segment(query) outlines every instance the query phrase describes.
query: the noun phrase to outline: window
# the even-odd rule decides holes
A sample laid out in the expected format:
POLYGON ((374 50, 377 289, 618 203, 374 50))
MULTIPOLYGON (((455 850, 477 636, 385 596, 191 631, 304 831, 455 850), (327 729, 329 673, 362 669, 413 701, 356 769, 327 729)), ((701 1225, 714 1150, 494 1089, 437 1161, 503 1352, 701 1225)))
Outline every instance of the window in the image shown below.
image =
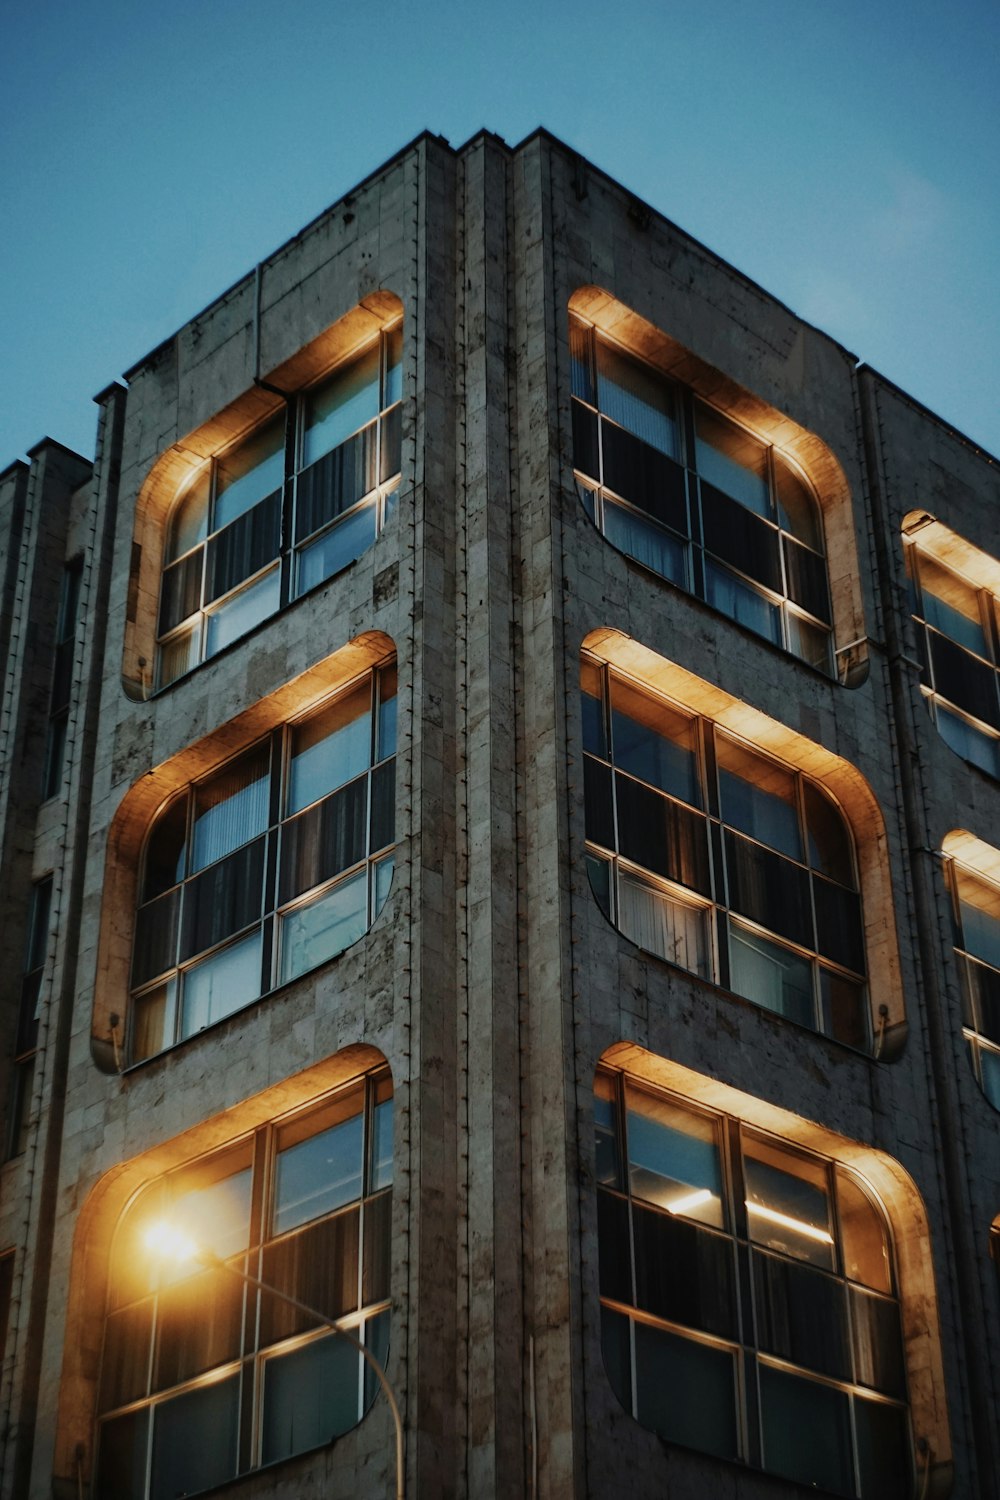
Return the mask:
POLYGON ((401 432, 401 324, 384 332, 322 382, 290 400, 287 410, 200 467, 177 499, 168 525, 158 620, 158 686, 164 686, 244 634, 288 602, 347 567, 375 540, 390 512, 399 483, 401 432))
POLYGON ((819 505, 805 478, 777 449, 641 362, 587 323, 570 316, 574 466, 583 507, 605 537, 620 551, 700 598, 749 629, 826 672, 832 671, 831 609, 819 505))
POLYGON ((383 1068, 327 1095, 319 1106, 273 1121, 227 1148, 153 1181, 137 1195, 119 1220, 113 1243, 99 1393, 96 1493, 122 1500, 167 1500, 212 1488, 235 1476, 327 1443, 359 1423, 377 1393, 374 1377, 357 1351, 311 1316, 217 1268, 163 1276, 153 1286, 143 1236, 151 1223, 167 1218, 229 1264, 345 1325, 384 1363, 389 1342, 389 1272, 392 1163, 392 1083, 383 1068))
POLYGON ((693 1108, 680 1097, 602 1067, 596 1078, 595 1113, 602 1346, 609 1382, 624 1407, 638 1422, 668 1440, 831 1492, 871 1500, 901 1500, 912 1493, 909 1428, 903 1342, 892 1245, 886 1219, 865 1182, 846 1168, 716 1112, 693 1108))
POLYGON ((604 913, 624 935, 640 947, 783 1016, 861 1049, 871 1045, 863 924, 852 837, 841 810, 819 784, 706 719, 693 714, 584 654, 581 674, 587 856, 591 887, 604 913))
POLYGON ((963 1000, 963 1031, 975 1077, 990 1103, 1000 1111, 1000 886, 956 860, 951 860, 950 869, 955 927, 955 950, 961 973, 963 1000))
POLYGON ((70 704, 75 638, 79 612, 82 571, 82 559, 78 558, 64 566, 58 615, 47 733, 43 764, 43 798, 56 796, 61 784, 70 704))
POLYGON ((14 1267, 14 1250, 0 1252, 0 1371, 2 1368, 6 1353, 6 1344, 9 1329, 14 1267))
POLYGON ((9 1115, 7 1123, 7 1156, 12 1157, 22 1154, 26 1147, 29 1116, 37 1053, 43 976, 49 947, 49 926, 53 885, 52 877, 48 876, 34 885, 32 889, 14 1052, 14 1074, 9 1100, 9 1115))
POLYGON ((958 755, 992 775, 1000 778, 1000 681, 998 677, 998 599, 992 590, 976 580, 974 574, 987 567, 995 570, 997 565, 926 516, 911 524, 910 535, 917 538, 906 547, 911 596, 911 610, 917 627, 922 691, 940 735, 958 755), (958 566, 945 565, 941 554, 954 558, 958 566))
POLYGON ((385 903, 392 878, 395 804, 396 670, 392 663, 363 675, 303 718, 280 727, 168 801, 158 813, 146 839, 132 962, 131 1060, 143 1059, 206 1027, 272 989, 335 957, 364 935, 385 903))

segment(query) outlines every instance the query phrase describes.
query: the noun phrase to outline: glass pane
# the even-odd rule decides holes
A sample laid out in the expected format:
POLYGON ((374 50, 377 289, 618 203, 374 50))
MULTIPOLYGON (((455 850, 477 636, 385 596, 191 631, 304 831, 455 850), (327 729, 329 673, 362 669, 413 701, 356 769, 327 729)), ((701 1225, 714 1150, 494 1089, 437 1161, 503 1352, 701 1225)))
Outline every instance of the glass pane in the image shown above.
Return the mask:
POLYGON ((184 898, 180 948, 181 961, 207 951, 259 921, 261 915, 266 839, 261 837, 207 868, 189 881, 183 889, 184 898))
POLYGON ((148 1451, 149 1409, 142 1409, 102 1424, 99 1429, 99 1449, 96 1476, 95 1495, 113 1497, 117 1500, 145 1500, 148 1451))
POLYGON ((635 1263, 635 1304, 639 1308, 669 1322, 732 1339, 739 1338, 735 1282, 735 1263, 732 1240, 671 1214, 644 1208, 635 1202, 632 1212, 632 1233, 635 1263))
POLYGON ((359 1305, 359 1245, 360 1213, 356 1206, 267 1245, 264 1249, 262 1279, 267 1285, 287 1294, 316 1312, 314 1316, 265 1291, 261 1295, 260 1345, 269 1345, 319 1325, 326 1319, 335 1319, 357 1310, 359 1305))
POLYGON ((964 581, 960 576, 941 566, 931 558, 922 553, 917 553, 921 592, 922 614, 926 622, 959 644, 983 657, 990 657, 983 626, 978 591, 964 581))
POLYGON ((1000 890, 988 883, 976 880, 959 871, 958 877, 960 921, 963 947, 967 953, 1000 971, 1000 890))
POLYGON ((883 1212, 857 1180, 838 1166, 836 1175, 840 1232, 839 1236, 844 1276, 886 1294, 893 1292, 892 1254, 887 1223, 883 1212))
POLYGON ((379 412, 379 346, 377 340, 328 381, 309 392, 304 403, 304 423, 301 467, 307 466, 336 447, 358 429, 374 419, 379 412))
POLYGON ((184 974, 181 1037, 188 1037, 250 1003, 261 994, 261 934, 259 930, 187 970, 184 974))
POLYGON ((285 823, 282 832, 280 900, 284 903, 329 880, 362 860, 367 852, 368 778, 364 775, 285 823))
POLYGON ((331 578, 355 561, 375 541, 377 520, 376 502, 373 498, 369 503, 359 507, 333 526, 318 539, 299 551, 296 575, 296 591, 299 596, 327 579, 331 578))
POLYGON ((618 926, 623 935, 643 949, 702 977, 710 977, 707 910, 673 899, 657 888, 620 869, 618 885, 618 926))
POLYGON ((157 678, 158 686, 165 687, 198 664, 201 658, 201 638, 202 626, 200 621, 190 629, 173 637, 169 641, 159 645, 157 656, 157 678))
POLYGON ((824 956, 860 975, 865 972, 865 943, 860 898, 857 893, 814 875, 812 883, 816 926, 816 948, 824 956))
POLYGON ((767 1471, 795 1480, 802 1484, 847 1495, 855 1494, 851 1441, 849 1403, 846 1393, 762 1365, 759 1369, 764 1467, 767 1471))
POLYGON ((139 986, 172 968, 178 961, 178 920, 180 905, 180 890, 175 888, 141 907, 137 914, 133 948, 132 984, 139 986))
POLYGON ((613 546, 659 575, 682 587, 687 588, 686 545, 673 535, 651 521, 606 498, 603 507, 604 535, 613 546))
POLYGON ((821 1029, 825 1034, 845 1044, 860 1050, 869 1050, 871 1046, 871 1017, 866 986, 821 967, 819 968, 821 1029))
POLYGON ((733 991, 758 1005, 803 1025, 815 1028, 815 1017, 812 978, 812 966, 809 960, 776 943, 772 942, 731 920, 729 924, 730 950, 730 985, 733 991))
POLYGON ((602 420, 601 435, 604 484, 616 494, 676 533, 686 536, 688 529, 685 471, 670 457, 621 428, 602 420))
MULTIPOLYGON (((388 1308, 365 1320, 363 1341, 384 1370, 388 1359, 391 1322, 391 1314, 388 1308)), ((374 1372, 366 1361, 362 1368, 364 1385, 363 1411, 367 1412, 375 1398, 379 1394, 380 1384, 374 1372)))
POLYGON ((753 1279, 758 1349, 801 1367, 844 1380, 850 1380, 853 1374, 847 1290, 840 1280, 812 1267, 784 1258, 755 1253, 753 1257, 753 1279))
POLYGON ((782 643, 781 613, 779 607, 750 585, 742 581, 727 570, 713 564, 707 557, 705 563, 705 598, 710 605, 731 619, 777 645, 782 643))
POLYGON ((623 1408, 632 1415, 631 1354, 630 1341, 631 1321, 621 1314, 601 1306, 601 1333, 603 1360, 609 1383, 623 1408))
POLYGON ((696 467, 701 477, 752 511, 764 517, 771 515, 767 479, 767 455, 765 447, 743 429, 728 420, 715 410, 696 402, 696 467))
POLYGON ((906 1413, 904 1409, 884 1403, 855 1397, 854 1406, 862 1500, 908 1500, 913 1493, 912 1454, 906 1413))
POLYGON ((818 553, 823 552, 823 540, 818 505, 809 487, 796 471, 775 449, 773 453, 774 473, 779 522, 787 531, 818 553))
POLYGON ((199 548, 165 569, 162 576, 157 632, 161 636, 168 634, 178 625, 199 610, 203 602, 204 548, 199 548))
POLYGON ((712 894, 707 845, 707 824, 703 815, 690 809, 643 784, 617 774, 615 780, 618 821, 618 847, 623 856, 655 874, 706 896, 712 894))
POLYGON ((782 539, 782 553, 785 565, 785 584, 788 597, 810 614, 829 624, 832 618, 828 580, 825 559, 785 535, 782 539))
POLYGON ((809 863, 823 874, 852 889, 856 887, 853 854, 853 842, 844 817, 832 800, 813 783, 803 778, 803 787, 808 840, 809 863))
POLYGON ((100 1392, 98 1410, 105 1411, 127 1404, 146 1395, 149 1387, 151 1342, 154 1304, 152 1298, 146 1298, 141 1302, 109 1314, 105 1323, 105 1337, 101 1368, 100 1392))
POLYGON ((596 1168, 597 1183, 621 1186, 621 1179, 618 1146, 618 1090, 615 1078, 599 1071, 595 1077, 594 1106, 596 1168))
POLYGON ((286 815, 303 809, 352 779, 368 768, 371 762, 371 678, 367 677, 355 688, 337 697, 334 701, 293 728, 291 734, 291 754, 286 805, 286 815))
POLYGON ((199 870, 228 854, 264 831, 268 825, 268 805, 270 746, 265 742, 228 764, 214 776, 196 786, 192 843, 191 872, 199 870))
POLYGON ((719 1227, 724 1224, 722 1173, 715 1121, 678 1107, 660 1096, 626 1086, 628 1151, 632 1194, 683 1216, 719 1227))
POLYGON ((361 1093, 353 1090, 338 1107, 341 1112, 354 1111, 328 1128, 281 1149, 277 1156, 273 1233, 278 1235, 347 1204, 362 1196, 364 1115, 360 1112, 361 1093))
POLYGON ((612 679, 612 741, 614 762, 620 769, 696 807, 702 806, 696 756, 696 722, 676 711, 661 700, 646 694, 619 679, 612 679))
POLYGON ((665 378, 650 368, 630 358, 606 342, 598 335, 596 341, 598 403, 602 412, 636 436, 674 458, 678 457, 673 392, 665 378))
POLYGON ((402 399, 402 357, 403 333, 402 324, 398 324, 393 328, 382 335, 385 364, 382 399, 383 409, 402 399))
POLYGON ((168 983, 133 999, 133 1026, 131 1048, 132 1061, 140 1061, 155 1054, 173 1044, 175 1037, 176 1015, 176 980, 171 979, 168 983))
POLYGON ((157 1348, 153 1390, 164 1390, 238 1358, 241 1351, 244 1290, 242 1283, 229 1272, 210 1270, 191 1276, 161 1292, 158 1305, 157 1328, 157 1348))
POLYGON ((815 943, 809 876, 803 868, 782 855, 727 829, 724 834, 724 842, 729 900, 732 909, 761 926, 803 947, 812 948, 815 943))
MULTIPOLYGON (((576 469, 596 481, 600 479, 601 468, 599 446, 599 425, 596 415, 574 399, 571 404, 573 443, 573 462, 576 469)), ((580 489, 581 500, 585 492, 580 489)))
POLYGON ((596 405, 591 357, 592 351, 592 332, 589 326, 571 316, 569 320, 569 345, 571 369, 571 394, 592 405, 596 405))
POLYGON ((581 659, 581 711, 583 750, 604 759, 608 758, 603 703, 603 672, 598 664, 587 659, 581 659))
POLYGON ((724 1458, 736 1459, 740 1454, 736 1411, 736 1363, 734 1354, 635 1322, 636 1416, 640 1423, 670 1441, 724 1458))
POLYGON ((585 860, 589 884, 595 899, 604 916, 612 921, 611 900, 611 882, 612 866, 610 861, 589 853, 585 860))
POLYGON ((261 1462, 265 1464, 326 1444, 358 1423, 360 1416, 360 1357, 345 1339, 330 1335, 315 1340, 293 1352, 271 1358, 265 1363, 263 1406, 261 1425, 261 1462))
POLYGON ((939 702, 936 706, 936 720, 939 733, 951 749, 959 756, 995 777, 1000 778, 1000 741, 947 709, 939 702))
POLYGON ((829 674, 833 671, 832 639, 829 632, 805 620, 791 609, 786 607, 785 615, 788 650, 802 660, 819 670, 829 674))
POLYGON ((397 669, 394 663, 378 671, 378 722, 375 758, 377 762, 395 754, 397 745, 397 669))
POLYGON ((239 1375, 233 1376, 201 1386, 154 1407, 150 1500, 171 1500, 219 1485, 236 1474, 239 1385, 239 1375))
POLYGON ((281 488, 284 475, 284 417, 280 416, 266 424, 245 441, 216 460, 216 493, 212 529, 216 531, 247 511, 266 496, 281 488))
POLYGON ((974 1053, 978 1056, 980 1082, 985 1096, 994 1107, 1000 1110, 1000 1052, 981 1044, 976 1044, 974 1053))
POLYGON ((393 1177, 393 1104, 391 1080, 383 1079, 377 1087, 377 1101, 373 1111, 372 1122, 370 1188, 372 1192, 391 1185, 393 1177))
POLYGON ((700 489, 702 520, 705 549, 723 563, 774 593, 783 592, 781 561, 780 534, 776 528, 709 484, 703 482, 700 489))
POLYGON ((827 1269, 834 1268, 834 1242, 831 1230, 829 1193, 826 1168, 822 1164, 797 1157, 770 1143, 744 1136, 743 1150, 749 1237, 758 1244, 827 1269))
POLYGON ((283 983, 340 954, 362 937, 368 929, 367 895, 368 871, 362 870, 315 899, 290 911, 281 920, 281 977, 283 983))
POLYGON ((248 1167, 185 1191, 183 1186, 191 1180, 190 1173, 179 1176, 174 1189, 176 1193, 168 1208, 170 1222, 202 1246, 221 1258, 226 1258, 245 1248, 249 1241, 251 1201, 251 1171, 248 1167))
POLYGON ((717 731, 716 744, 722 817, 725 822, 752 838, 797 860, 804 858, 798 812, 795 775, 775 762, 761 756, 725 735, 717 731))
POLYGON ((187 831, 188 798, 186 794, 174 799, 158 814, 148 837, 145 853, 142 901, 149 901, 177 884, 185 874, 184 861, 187 831))
POLYGON ((895 1300, 878 1296, 858 1287, 849 1289, 854 1333, 855 1379, 862 1384, 886 1394, 902 1398, 906 1396, 902 1333, 899 1307, 895 1300))
POLYGON ((210 657, 252 629, 259 623, 277 611, 280 605, 280 574, 278 568, 274 567, 252 584, 228 597, 223 604, 215 608, 207 617, 206 655, 210 657))
POLYGON ((171 514, 166 549, 165 561, 173 561, 187 552, 208 535, 208 517, 211 477, 211 464, 206 463, 179 498, 171 514))
POLYGON ((394 855, 391 854, 374 863, 373 879, 372 922, 376 919, 382 910, 388 898, 392 884, 394 868, 394 855))
POLYGON ((993 967, 966 957, 963 966, 964 970, 966 1003, 966 1022, 990 1041, 1000 1045, 1000 971, 993 967))
POLYGON ((262 501, 213 536, 206 549, 205 601, 207 605, 220 598, 260 571, 278 556, 280 550, 281 494, 275 493, 262 501))
POLYGON ((361 1301, 364 1306, 387 1300, 390 1294, 391 1268, 390 1260, 391 1246, 391 1220, 392 1198, 390 1192, 386 1191, 365 1201, 362 1211, 363 1235, 363 1255, 361 1301))

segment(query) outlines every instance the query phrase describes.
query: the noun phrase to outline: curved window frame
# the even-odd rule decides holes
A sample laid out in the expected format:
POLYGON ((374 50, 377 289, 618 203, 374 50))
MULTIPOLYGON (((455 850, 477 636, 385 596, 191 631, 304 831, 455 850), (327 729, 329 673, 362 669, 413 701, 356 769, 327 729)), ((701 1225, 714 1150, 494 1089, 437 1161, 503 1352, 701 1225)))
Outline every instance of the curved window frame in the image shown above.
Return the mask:
POLYGON ((819 501, 802 469, 776 446, 641 359, 575 312, 569 313, 574 466, 581 503, 598 530, 620 552, 827 675, 833 674, 833 616, 819 501), (792 492, 801 520, 795 526, 791 502, 792 492))
POLYGON ((827 791, 803 772, 584 651, 580 657, 588 877, 598 905, 619 932, 648 952, 804 1026, 866 1053, 873 1051, 863 919, 854 840, 846 816, 827 791), (820 850, 832 833, 834 878, 820 850), (832 817, 833 829, 815 838, 816 818, 832 817), (756 789, 766 779, 772 791, 756 789))
POLYGON ((296 718, 285 721, 169 798, 153 816, 144 838, 132 955, 127 1057, 133 1063, 158 1054, 284 984, 337 957, 369 931, 387 900, 394 865, 395 829, 396 672, 394 658, 349 679, 296 718), (355 714, 329 733, 319 785, 293 793, 292 768, 317 759, 307 742, 311 728, 353 702, 355 714), (265 775, 248 780, 244 768, 267 761, 265 775), (208 832, 198 853, 199 826, 208 832))
POLYGON ((911 1425, 896 1261, 889 1218, 870 1183, 845 1164, 603 1063, 595 1076, 595 1134, 602 1347, 608 1380, 625 1411, 667 1440, 844 1495, 907 1500, 913 1489, 911 1425))
POLYGON ((382 1065, 256 1127, 210 1154, 189 1160, 146 1183, 122 1209, 112 1241, 100 1378, 97 1395, 96 1491, 137 1500, 165 1500, 167 1481, 181 1484, 188 1494, 329 1443, 361 1422, 376 1396, 376 1381, 361 1355, 322 1324, 222 1269, 155 1268, 144 1235, 164 1218, 239 1271, 267 1282, 353 1331, 384 1366, 389 1345, 391 1216, 393 1152, 393 1086, 388 1066, 382 1065))
POLYGON ((167 687, 288 604, 343 571, 376 541, 391 513, 401 484, 402 317, 372 336, 318 380, 286 397, 285 411, 273 414, 201 464, 181 485, 166 520, 156 632, 156 691, 167 687), (358 382, 366 362, 376 370, 358 382), (263 457, 252 461, 263 440, 263 457))
POLYGON ((911 612, 916 628, 923 698, 941 737, 958 756, 1000 780, 1000 564, 922 511, 905 518, 903 532, 911 612))

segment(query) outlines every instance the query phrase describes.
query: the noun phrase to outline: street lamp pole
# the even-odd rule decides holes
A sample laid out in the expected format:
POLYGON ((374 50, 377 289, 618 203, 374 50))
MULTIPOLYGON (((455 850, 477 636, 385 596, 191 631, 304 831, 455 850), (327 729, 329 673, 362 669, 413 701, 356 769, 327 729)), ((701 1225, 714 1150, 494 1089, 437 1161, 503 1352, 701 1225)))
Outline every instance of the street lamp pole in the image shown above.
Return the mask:
POLYGON ((225 1271, 257 1290, 265 1292, 304 1313, 347 1341, 366 1361, 375 1374, 388 1401, 395 1424, 396 1500, 405 1500, 404 1436, 401 1414, 394 1392, 382 1365, 369 1348, 359 1340, 351 1329, 317 1309, 292 1296, 271 1284, 251 1275, 209 1251, 199 1248, 194 1253, 195 1258, 211 1269, 225 1271))

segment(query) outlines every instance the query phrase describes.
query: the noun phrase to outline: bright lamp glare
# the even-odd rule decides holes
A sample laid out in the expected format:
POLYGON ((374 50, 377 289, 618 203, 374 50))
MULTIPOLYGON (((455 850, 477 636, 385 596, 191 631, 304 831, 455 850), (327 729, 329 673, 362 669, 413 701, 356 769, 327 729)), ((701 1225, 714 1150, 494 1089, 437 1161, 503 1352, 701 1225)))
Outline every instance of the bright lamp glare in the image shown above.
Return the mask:
POLYGON ((703 1205, 711 1199, 712 1195, 711 1191, 707 1189, 700 1189, 687 1194, 666 1205, 668 1211, 674 1214, 688 1214, 694 1209, 703 1205))
POLYGON ((746 1201, 746 1205, 748 1212, 775 1224, 822 1243, 832 1245, 834 1240, 829 1232, 799 1219, 785 1214, 766 1205, 746 1201))
POLYGON ((147 1229, 144 1237, 147 1248, 159 1258, 181 1264, 198 1260, 200 1253, 199 1246, 191 1237, 167 1222, 160 1221, 153 1224, 147 1229))

